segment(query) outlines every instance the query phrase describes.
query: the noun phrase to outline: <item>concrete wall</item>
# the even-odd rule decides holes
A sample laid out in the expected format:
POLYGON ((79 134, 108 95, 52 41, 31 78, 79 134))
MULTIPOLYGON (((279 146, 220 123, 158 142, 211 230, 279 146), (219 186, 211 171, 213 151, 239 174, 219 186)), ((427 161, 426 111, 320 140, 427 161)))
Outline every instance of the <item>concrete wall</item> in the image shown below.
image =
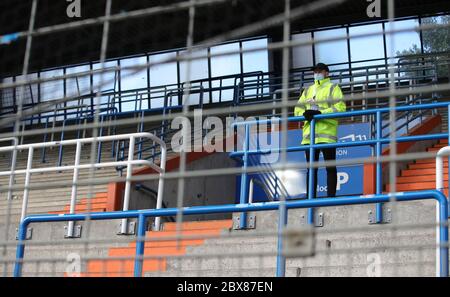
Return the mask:
MULTIPOLYGON (((210 205, 229 204, 235 202, 236 180, 235 175, 223 175, 219 176, 211 176, 185 179, 185 190, 183 196, 183 206, 195 206, 210 205)), ((234 168, 236 165, 235 161, 231 159, 227 153, 215 153, 201 159, 188 163, 186 167, 186 171, 192 171, 217 168, 234 168)), ((147 209, 156 207, 156 198, 144 191, 138 191, 133 187, 131 192, 130 209, 147 209)), ((167 208, 177 207, 178 185, 178 179, 167 179, 165 182, 163 200, 167 208)), ((232 217, 229 215, 197 215, 183 218, 187 220, 223 219, 232 217)), ((158 183, 156 180, 141 182, 147 187, 157 191, 158 183)))
MULTIPOLYGON (((23 270, 23 276, 63 276, 70 266, 74 256, 79 256, 81 272, 85 272, 88 258, 103 258, 108 257, 108 252, 111 247, 125 247, 137 237, 133 235, 129 236, 117 235, 121 220, 108 220, 106 221, 76 222, 76 225, 81 225, 81 238, 74 238, 68 239, 64 237, 66 222, 55 222, 30 224, 29 227, 32 231, 32 238, 25 241, 25 252, 23 270), (98 241, 86 244, 85 240, 98 241)), ((2 277, 5 272, 7 276, 12 276, 17 242, 15 239, 16 233, 14 228, 10 228, 8 233, 8 238, 10 245, 7 246, 6 254, 0 263, 0 274, 2 277), (6 268, 3 261, 8 261, 6 268)), ((0 226, 0 234, 4 234, 5 230, 4 226, 0 226)), ((129 222, 135 222, 135 219, 130 219, 129 222)), ((3 252, 3 246, 1 250, 3 252)))

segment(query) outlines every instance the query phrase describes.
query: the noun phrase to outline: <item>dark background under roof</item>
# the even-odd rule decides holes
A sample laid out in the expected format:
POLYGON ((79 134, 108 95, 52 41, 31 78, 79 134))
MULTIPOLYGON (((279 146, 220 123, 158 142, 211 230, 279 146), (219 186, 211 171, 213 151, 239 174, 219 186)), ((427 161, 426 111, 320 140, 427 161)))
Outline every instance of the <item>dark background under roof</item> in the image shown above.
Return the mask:
MULTIPOLYGON (((188 14, 186 10, 129 20, 111 23, 107 54, 108 58, 117 57, 181 47, 185 47, 187 34, 188 14)), ((30 62, 30 72, 45 68, 99 60, 102 26, 98 25, 34 37, 30 62)), ((284 8, 284 0, 231 0, 224 4, 216 4, 196 9, 194 42, 198 42, 243 26, 283 12, 284 8)), ((292 32, 322 27, 361 22, 374 21, 366 16, 366 9, 369 4, 366 0, 349 0, 344 3, 310 15, 292 23, 292 32)), ((0 35, 27 30, 32 0, 0 0, 0 35)), ((450 12, 450 0, 396 0, 396 18, 450 12)), ((39 0, 36 23, 36 28, 81 20, 68 18, 65 11, 69 2, 62 0, 39 0)), ((21 73, 26 39, 20 39, 8 45, 0 45, 0 76, 21 73)), ((188 0, 151 0, 145 1, 113 0, 112 14, 150 7, 168 5, 188 0)), ((105 0, 81 0, 82 10, 82 19, 104 16, 105 0)), ((259 31, 251 35, 264 34, 280 37, 281 27, 259 31)), ((292 9, 315 1, 291 0, 292 9)), ((387 18, 386 0, 382 0, 383 4, 381 20, 387 18)))

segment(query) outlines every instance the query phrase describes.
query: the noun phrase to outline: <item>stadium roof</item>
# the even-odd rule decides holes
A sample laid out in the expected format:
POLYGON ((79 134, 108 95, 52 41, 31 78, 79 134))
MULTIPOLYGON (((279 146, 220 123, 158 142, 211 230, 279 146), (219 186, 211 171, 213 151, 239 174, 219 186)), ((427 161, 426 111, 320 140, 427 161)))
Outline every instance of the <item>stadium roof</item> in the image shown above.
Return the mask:
MULTIPOLYGON (((188 11, 184 9, 176 11, 113 22, 110 31, 107 56, 111 58, 181 47, 185 47, 188 24, 188 11)), ((93 25, 65 31, 37 36, 33 39, 30 70, 34 70, 99 60, 102 29, 102 25, 93 25)), ((218 4, 212 4, 196 9, 194 42, 198 42, 249 24, 264 20, 284 11, 284 0, 234 0, 224 1, 218 0, 218 4)), ((351 23, 375 21, 367 17, 366 10, 370 3, 364 0, 356 1, 343 1, 340 5, 330 5, 316 13, 311 13, 292 22, 292 31, 298 31, 321 27, 333 26, 351 23)), ((78 19, 68 18, 66 12, 68 1, 40 0, 36 20, 36 28, 60 24, 103 16, 105 7, 105 0, 97 1, 82 1, 82 17, 78 19)), ((27 31, 32 0, 1 0, 0 5, 0 35, 27 31)), ((395 18, 450 12, 450 0, 396 0, 395 18)), ((20 73, 22 68, 26 39, 22 38, 7 45, 0 45, 0 76, 12 73, 20 73)), ((187 1, 173 0, 131 1, 126 0, 113 0, 112 14, 131 11, 148 7, 150 2, 153 7, 181 3, 187 1)), ((281 36, 281 26, 261 30, 252 35, 268 34, 272 36, 281 36)), ((291 0, 291 5, 293 10, 303 5, 322 1, 291 0)), ((382 16, 378 20, 387 18, 386 1, 383 1, 382 16)))

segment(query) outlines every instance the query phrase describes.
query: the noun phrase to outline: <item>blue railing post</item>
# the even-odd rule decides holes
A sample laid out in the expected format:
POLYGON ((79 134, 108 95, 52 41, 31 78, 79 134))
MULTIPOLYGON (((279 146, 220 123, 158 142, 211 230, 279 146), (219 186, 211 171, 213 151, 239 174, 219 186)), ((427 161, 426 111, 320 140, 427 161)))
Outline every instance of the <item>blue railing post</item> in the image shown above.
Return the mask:
MULTIPOLYGON (((250 125, 245 125, 245 136, 244 140, 243 147, 244 154, 242 159, 243 161, 243 165, 242 167, 244 171, 248 168, 249 155, 248 153, 249 149, 250 135, 250 125)), ((247 192, 248 182, 247 184, 248 174, 245 172, 243 172, 241 176, 240 202, 240 204, 244 204, 247 203, 248 199, 248 190, 247 192)), ((243 212, 240 215, 240 219, 239 228, 241 229, 245 229, 247 224, 246 225, 247 219, 247 213, 243 212)))
POLYGON ((448 265, 449 261, 449 248, 448 250, 449 239, 448 222, 449 206, 446 198, 439 202, 439 230, 440 236, 439 240, 440 258, 440 277, 449 277, 449 269, 448 265))
POLYGON ((25 250, 25 245, 24 243, 26 239, 27 228, 28 224, 26 221, 22 221, 19 226, 18 237, 18 243, 16 251, 16 258, 14 270, 14 277, 21 277, 22 273, 23 262, 25 250))
POLYGON ((278 233, 277 259, 277 264, 276 277, 285 277, 286 263, 286 258, 283 254, 283 231, 288 222, 288 213, 287 209, 285 205, 285 201, 282 201, 283 205, 280 204, 279 212, 278 233))
MULTIPOLYGON (((309 154, 310 156, 308 182, 308 199, 310 200, 315 198, 314 195, 316 189, 314 189, 314 172, 313 167, 314 161, 315 147, 314 149, 315 143, 315 128, 316 120, 314 119, 313 118, 310 124, 310 141, 309 154)), ((314 209, 309 207, 307 217, 307 221, 310 225, 314 224, 314 209)))
MULTIPOLYGON (((379 159, 382 155, 382 145, 380 141, 382 138, 382 115, 380 111, 377 111, 376 116, 376 141, 377 139, 376 148, 376 155, 377 159, 376 166, 376 194, 378 195, 382 194, 383 179, 382 172, 382 164, 379 159)), ((376 205, 376 223, 382 223, 383 217, 382 206, 381 202, 376 205)))
POLYGON ((134 273, 134 277, 141 277, 143 268, 145 244, 146 226, 146 217, 142 214, 140 214, 138 218, 138 229, 137 234, 136 251, 135 260, 134 273))

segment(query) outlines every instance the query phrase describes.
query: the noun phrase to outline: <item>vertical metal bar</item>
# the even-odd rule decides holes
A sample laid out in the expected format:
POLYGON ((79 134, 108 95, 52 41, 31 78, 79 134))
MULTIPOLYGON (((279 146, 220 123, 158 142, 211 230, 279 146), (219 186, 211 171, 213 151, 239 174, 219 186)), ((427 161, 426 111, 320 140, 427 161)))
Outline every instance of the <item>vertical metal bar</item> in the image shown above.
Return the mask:
MULTIPOLYGON (((376 147, 376 156, 377 160, 376 165, 376 194, 378 195, 382 194, 383 179, 382 172, 382 164, 379 160, 382 154, 382 145, 380 141, 382 138, 382 115, 380 111, 376 112, 376 138, 377 142, 376 147)), ((376 203, 376 223, 381 223, 383 218, 382 207, 382 203, 376 203)))
POLYGON ((31 176, 30 170, 32 169, 33 154, 34 150, 33 147, 29 147, 28 155, 26 172, 25 179, 25 186, 23 194, 23 199, 21 215, 21 220, 22 222, 25 217, 27 212, 27 208, 29 193, 29 188, 31 176))
MULTIPOLYGON (((314 193, 317 189, 314 189, 314 176, 313 171, 315 148, 314 149, 315 141, 315 124, 316 120, 314 119, 313 119, 310 124, 310 141, 309 154, 310 154, 308 187, 308 199, 314 199, 314 193)), ((307 220, 310 225, 314 224, 314 209, 312 208, 308 208, 307 220)))
MULTIPOLYGON (((443 193, 444 191, 444 169, 443 158, 442 154, 444 154, 447 149, 445 148, 440 150, 437 154, 436 159, 436 189, 443 193)), ((440 276, 440 267, 438 267, 438 263, 440 263, 441 257, 441 248, 440 244, 441 236, 441 226, 436 224, 436 276, 440 276)), ((436 202, 436 223, 440 222, 440 205, 436 202)))
MULTIPOLYGON (((287 153, 286 149, 288 146, 288 111, 286 105, 288 102, 289 90, 289 62, 290 50, 288 47, 284 47, 282 53, 282 100, 283 106, 281 111, 282 125, 280 130, 281 136, 281 146, 283 149, 281 152, 282 173, 286 172, 284 168, 287 160, 287 153)), ((278 212, 278 239, 277 262, 277 277, 285 277, 286 259, 282 254, 283 242, 283 231, 287 223, 287 208, 286 206, 287 192, 283 190, 279 198, 280 202, 278 212)), ((286 45, 290 42, 291 36, 291 28, 290 24, 291 10, 291 0, 285 0, 285 17, 283 27, 283 41, 286 45)), ((280 183, 282 186, 286 182, 285 178, 285 174, 282 175, 280 183)))
POLYGON ((14 270, 14 277, 21 277, 22 273, 23 261, 25 250, 25 245, 24 243, 26 239, 27 228, 28 224, 24 222, 19 223, 18 238, 18 243, 16 253, 16 258, 14 270))
MULTIPOLYGON (((11 219, 10 215, 12 206, 13 192, 12 188, 14 184, 16 166, 17 154, 17 150, 18 140, 15 136, 12 140, 14 147, 11 158, 11 174, 9 178, 7 198, 5 226, 4 231, 4 242, 7 242, 11 223, 11 219)), ((7 245, 3 245, 2 252, 3 257, 7 257, 7 249, 8 249, 7 245)), ((3 277, 7 277, 7 268, 8 266, 6 262, 2 265, 4 265, 3 277)))
POLYGON ((146 217, 142 214, 140 214, 138 218, 138 228, 137 232, 136 249, 135 261, 134 270, 134 277, 142 277, 143 263, 144 261, 143 256, 144 258, 145 246, 146 224, 146 217))
MULTIPOLYGON (((138 159, 141 160, 142 158, 142 151, 143 143, 143 139, 142 136, 139 140, 138 151, 138 159)), ((139 127, 139 132, 143 132, 144 128, 144 112, 142 109, 141 114, 141 119, 139 127)))
MULTIPOLYGON (((78 127, 80 124, 80 116, 78 116, 78 110, 77 112, 77 118, 75 123, 78 127)), ((81 138, 80 137, 81 132, 80 129, 77 129, 77 139, 81 138)))
MULTIPOLYGON (((156 157, 155 147, 157 146, 155 146, 156 142, 154 141, 153 140, 151 152, 151 156, 152 162, 154 162, 156 157)), ((153 135, 157 136, 157 130, 154 130, 153 133, 153 135)))
POLYGON ((20 139, 20 143, 22 146, 24 139, 24 134, 26 123, 26 121, 22 121, 21 124, 22 122, 22 131, 20 139))
MULTIPOLYGON (((62 166, 63 149, 63 145, 60 145, 59 150, 58 162, 58 166, 62 166)), ((63 125, 61 133, 61 139, 59 140, 63 141, 64 139, 64 134, 65 122, 67 121, 63 121, 63 125)))
MULTIPOLYGON (((56 104, 54 110, 53 115, 52 130, 54 130, 56 125, 56 115, 55 117, 56 113, 57 106, 56 104)), ((54 140, 54 132, 52 132, 51 135, 50 141, 53 142, 54 140)))
MULTIPOLYGON (((245 125, 245 136, 244 140, 243 147, 244 154, 242 159, 243 163, 242 167, 244 171, 241 176, 240 202, 240 204, 245 204, 247 199, 247 183, 248 175, 245 171, 247 170, 248 166, 249 156, 248 152, 249 148, 250 136, 250 127, 249 125, 245 125)), ((240 219, 239 228, 241 229, 246 229, 247 213, 243 212, 242 212, 240 215, 240 219)))
MULTIPOLYGON (((72 185, 71 197, 70 208, 70 214, 74 214, 76 205, 78 181, 79 169, 81 154, 81 142, 77 140, 76 148, 74 166, 72 185)), ((67 237, 73 237, 74 225, 75 221, 69 221, 68 224, 67 233, 67 237)))
MULTIPOLYGON (((131 189, 131 182, 130 178, 132 177, 132 166, 131 161, 133 161, 134 154, 135 138, 134 136, 130 136, 129 145, 128 156, 128 160, 126 176, 126 181, 124 195, 123 211, 128 211, 131 189)), ((127 233, 127 219, 122 219, 121 230, 122 235, 127 233)))
POLYGON ((249 194, 248 203, 251 204, 253 203, 254 189, 254 178, 251 178, 249 184, 249 194))
MULTIPOLYGON (((115 140, 112 142, 111 157, 113 157, 114 159, 115 153, 116 155, 115 150, 118 149, 118 146, 116 146, 116 142, 118 145, 119 141, 120 140, 115 140)), ((116 125, 114 125, 112 131, 112 135, 116 135, 116 125)), ((115 110, 114 118, 114 122, 118 121, 117 120, 117 110, 115 110)))
MULTIPOLYGON (((159 175, 157 199, 156 209, 161 209, 163 204, 164 190, 164 179, 163 175, 165 172, 166 167, 167 149, 165 146, 161 146, 160 151, 161 149, 160 167, 161 171, 159 175)), ((155 220, 155 229, 156 231, 160 231, 160 227, 161 219, 160 217, 156 217, 155 220)))
POLYGON ((439 246, 440 252, 440 272, 439 277, 449 277, 449 254, 448 245, 449 241, 448 226, 448 203, 443 203, 442 200, 439 204, 440 209, 439 210, 440 220, 439 218, 440 238, 439 246))
POLYGON ((284 208, 280 208, 280 211, 283 211, 283 213, 279 215, 278 230, 278 235, 277 256, 277 265, 276 276, 279 277, 285 277, 286 263, 286 258, 283 254, 283 231, 288 222, 288 212, 286 207, 282 207, 284 208))
MULTIPOLYGON (((97 159, 97 163, 101 163, 102 147, 102 141, 99 141, 98 148, 97 159)), ((99 133, 99 137, 102 137, 103 135, 103 125, 102 125, 101 125, 99 133)), ((100 120, 101 124, 103 124, 104 120, 104 116, 102 115, 100 120)))
MULTIPOLYGON (((46 148, 45 145, 42 149, 42 153, 41 151, 42 157, 41 162, 44 163, 46 162, 46 148)), ((49 117, 47 117, 46 120, 45 126, 45 130, 47 131, 49 119, 49 117)), ((46 133, 48 132, 44 133, 44 137, 43 141, 44 143, 47 142, 47 137, 48 133, 46 133)))
POLYGON ((275 198, 276 196, 279 200, 280 195, 278 191, 279 185, 278 177, 275 175, 275 179, 274 177, 275 183, 275 198))
POLYGON ((10 201, 11 201, 13 197, 12 196, 13 191, 12 188, 14 184, 15 173, 14 172, 16 168, 17 155, 17 151, 16 146, 18 145, 18 141, 16 137, 14 137, 13 140, 14 147, 15 147, 12 153, 11 160, 11 174, 9 179, 8 188, 7 200, 10 201))
MULTIPOLYGON (((448 106, 448 121, 447 119, 448 128, 447 126, 448 132, 448 136, 447 141, 448 139, 448 144, 446 145, 450 146, 450 103, 448 106)), ((449 177, 448 184, 448 192, 449 190, 448 196, 450 196, 450 154, 447 159, 448 161, 448 166, 447 173, 449 177)), ((450 203, 449 205, 449 213, 450 211, 450 203)))

